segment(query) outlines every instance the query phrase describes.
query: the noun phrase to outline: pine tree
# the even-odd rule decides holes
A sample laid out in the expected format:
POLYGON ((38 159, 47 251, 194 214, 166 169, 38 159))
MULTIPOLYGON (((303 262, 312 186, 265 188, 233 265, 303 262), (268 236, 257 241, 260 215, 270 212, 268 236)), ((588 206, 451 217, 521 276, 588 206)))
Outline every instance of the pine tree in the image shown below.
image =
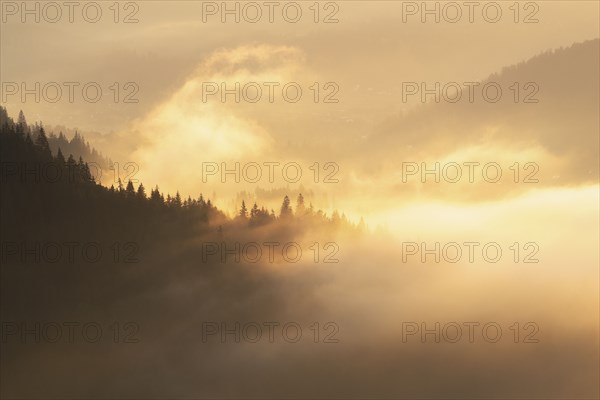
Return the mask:
POLYGON ((180 208, 182 205, 181 197, 179 192, 177 190, 176 194, 175 199, 174 197, 173 203, 175 207, 180 208))
POLYGON ((158 185, 156 186, 154 190, 151 191, 151 195, 150 198, 152 203, 157 204, 161 204, 164 202, 161 196, 158 185))
POLYGON ((43 158, 46 159, 51 159, 52 156, 48 140, 46 136, 45 131, 43 127, 40 127, 35 143, 38 148, 38 150, 43 158))
POLYGON ((256 202, 254 202, 254 204, 250 212, 250 215, 251 219, 256 219, 259 215, 259 210, 256 202))
POLYGON ((66 165, 66 171, 69 177, 69 181, 72 182, 79 179, 80 175, 76 172, 78 171, 76 162, 75 161, 72 154, 70 154, 67 160, 66 165))
POLYGON ((79 175, 84 182, 91 182, 94 180, 91 174, 89 167, 87 163, 84 163, 83 159, 80 155, 78 163, 77 168, 79 175))
POLYGON ((143 183, 140 183, 140 184, 137 191, 137 196, 141 199, 146 199, 146 194, 145 189, 143 183))
POLYGON ((126 191, 127 195, 132 197, 135 195, 135 191, 134 186, 131 180, 128 180, 128 183, 126 187, 126 191))
POLYGON ((2 106, 0 106, 0 125, 2 126, 7 125, 7 128, 2 128, 3 130, 12 128, 12 120, 8 115, 6 108, 2 106))
POLYGON ((280 211, 280 218, 287 218, 291 216, 292 214, 292 210, 291 210, 289 197, 286 195, 284 198, 280 211))
POLYGON ((297 200, 296 213, 299 216, 303 215, 305 212, 305 207, 304 198, 301 193, 298 196, 297 200))
POLYGON ((17 125, 21 128, 24 133, 26 131, 28 126, 26 120, 26 119, 22 110, 20 110, 18 117, 17 125))
POLYGON ((248 218, 248 214, 247 209, 245 203, 245 201, 242 201, 242 204, 239 215, 241 218, 246 219, 248 218))
POLYGON ((60 169, 64 169, 65 164, 66 162, 63 154, 60 148, 59 147, 57 153, 56 158, 56 162, 58 166, 60 169))

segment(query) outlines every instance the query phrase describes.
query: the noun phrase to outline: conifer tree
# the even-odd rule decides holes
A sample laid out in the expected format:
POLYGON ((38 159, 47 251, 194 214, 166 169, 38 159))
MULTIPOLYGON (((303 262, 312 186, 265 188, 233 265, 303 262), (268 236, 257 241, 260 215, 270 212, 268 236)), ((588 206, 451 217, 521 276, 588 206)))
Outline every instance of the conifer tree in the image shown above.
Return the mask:
POLYGON ((291 210, 289 197, 286 195, 284 198, 280 211, 280 217, 283 218, 287 218, 291 216, 292 214, 292 210, 291 210))
POLYGON ((56 161, 57 165, 60 169, 64 169, 66 162, 63 154, 60 148, 59 147, 57 153, 56 157, 56 161))
POLYGON ((248 214, 247 210, 244 199, 242 202, 241 210, 240 208, 239 216, 244 219, 246 219, 248 218, 248 214))
POLYGON ((141 199, 146 199, 146 194, 145 189, 143 183, 140 183, 140 184, 137 191, 137 196, 141 199))
POLYGON ((304 198, 301 193, 298 196, 297 200, 296 213, 299 216, 303 215, 305 212, 305 207, 304 198))
POLYGON ((254 204, 252 208, 250 213, 251 219, 256 219, 259 215, 259 210, 256 202, 254 202, 254 204))
POLYGON ((43 127, 40 127, 35 143, 38 149, 38 150, 43 158, 48 160, 52 157, 50 148, 48 140, 46 136, 45 131, 43 127))
POLYGON ((133 184, 131 180, 129 180, 127 185, 126 187, 126 191, 127 195, 133 197, 133 196, 135 193, 134 185, 133 184))

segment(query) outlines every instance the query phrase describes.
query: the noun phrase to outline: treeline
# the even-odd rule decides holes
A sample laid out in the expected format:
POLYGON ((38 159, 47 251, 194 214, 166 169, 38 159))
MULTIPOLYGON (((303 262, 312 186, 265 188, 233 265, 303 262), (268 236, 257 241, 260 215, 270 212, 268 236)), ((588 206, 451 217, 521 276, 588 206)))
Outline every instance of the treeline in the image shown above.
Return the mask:
MULTIPOLYGON (((142 182, 137 187, 130 181, 125 184, 119 180, 116 187, 112 185, 108 188, 95 181, 88 164, 81 156, 77 158, 59 146, 54 156, 43 125, 28 126, 22 111, 17 122, 8 116, 5 108, 0 107, 0 149, 2 190, 0 196, 2 211, 2 234, 18 235, 27 238, 33 231, 37 235, 48 237, 63 236, 111 235, 116 232, 129 238, 154 234, 160 237, 179 237, 214 231, 222 234, 223 230, 245 227, 251 228, 278 223, 303 229, 310 226, 325 226, 329 229, 340 229, 357 230, 355 226, 336 213, 330 218, 323 212, 305 204, 301 193, 297 198, 294 213, 289 197, 285 196, 277 215, 274 209, 269 210, 255 203, 249 207, 243 201, 237 217, 230 219, 201 194, 198 198, 189 197, 183 200, 178 191, 175 195, 161 193, 157 185, 148 193, 142 182)), ((58 137, 57 143, 62 143, 66 139, 58 137)))
POLYGON ((61 132, 57 135, 51 132, 48 137, 50 148, 53 154, 57 154, 60 149, 63 154, 72 154, 76 159, 81 157, 88 162, 96 163, 101 169, 110 169, 113 163, 110 159, 105 157, 88 143, 83 136, 76 132, 70 140, 61 132))
MULTIPOLYGON (((57 135, 53 132, 48 133, 44 130, 45 135, 49 145, 52 154, 57 155, 59 150, 64 154, 71 155, 76 159, 82 158, 88 162, 96 163, 101 169, 109 169, 113 164, 110 159, 106 157, 93 147, 90 144, 85 138, 76 131, 70 140, 61 130, 57 135)), ((35 143, 42 128, 42 124, 35 123, 32 125, 28 125, 24 114, 21 110, 16 123, 20 126, 24 135, 28 134, 35 143)), ((6 108, 0 106, 0 121, 4 121, 10 125, 15 125, 15 122, 9 118, 6 108)))

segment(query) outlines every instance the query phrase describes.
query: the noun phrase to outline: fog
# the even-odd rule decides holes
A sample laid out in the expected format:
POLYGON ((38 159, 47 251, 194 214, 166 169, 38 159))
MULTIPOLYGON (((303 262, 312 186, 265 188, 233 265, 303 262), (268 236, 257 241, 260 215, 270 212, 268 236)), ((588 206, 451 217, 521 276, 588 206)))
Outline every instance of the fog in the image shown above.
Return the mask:
POLYGON ((420 23, 420 16, 402 23, 402 2, 333 2, 340 23, 223 23, 217 18, 202 22, 202 2, 149 2, 134 3, 139 21, 128 26, 105 19, 98 23, 25 24, 2 9, 2 105, 14 122, 0 121, 3 144, 15 146, 9 160, 28 163, 57 158, 40 138, 40 124, 50 133, 83 134, 92 147, 117 164, 85 182, 20 184, 2 172, 1 395, 10 398, 265 398, 337 398, 584 399, 600 397, 598 384, 600 193, 598 169, 600 128, 598 2, 528 2, 539 8, 539 23, 515 23, 509 11, 500 23, 420 23), (21 82, 97 83, 105 92, 101 101, 35 101, 16 92, 21 82), (105 253, 100 262, 32 262, 32 254, 13 245, 99 242, 105 253), (502 87, 503 95, 492 102, 477 88, 475 101, 466 100, 469 85, 502 87), (423 96, 423 90, 450 83, 460 88, 423 96), (19 109, 28 117, 31 145, 18 118, 19 109), (292 202, 286 215, 284 195, 292 202))

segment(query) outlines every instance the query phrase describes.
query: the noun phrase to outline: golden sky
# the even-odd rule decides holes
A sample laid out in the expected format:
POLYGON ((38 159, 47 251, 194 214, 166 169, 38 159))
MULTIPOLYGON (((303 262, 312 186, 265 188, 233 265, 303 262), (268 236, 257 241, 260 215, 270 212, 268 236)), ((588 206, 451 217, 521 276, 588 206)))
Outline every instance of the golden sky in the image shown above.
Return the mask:
MULTIPOLYGON (((100 1, 103 16, 97 24, 88 22, 76 11, 73 24, 64 18, 59 22, 22 23, 14 2, 1 2, 0 55, 1 103, 14 118, 22 108, 30 123, 40 121, 57 133, 57 126, 80 130, 94 147, 118 163, 123 178, 126 162, 135 163, 135 179, 163 191, 195 197, 202 193, 232 215, 244 200, 277 209, 286 193, 294 200, 300 190, 317 209, 342 211, 354 222, 363 217, 375 235, 360 243, 346 243, 344 264, 323 273, 332 278, 306 296, 320 306, 306 312, 334 316, 356 328, 348 340, 362 341, 366 361, 390 369, 403 365, 386 350, 396 346, 401 318, 502 318, 506 321, 539 321, 545 344, 524 350, 515 348, 499 355, 501 374, 518 374, 512 397, 527 392, 530 377, 553 371, 565 381, 536 376, 537 393, 548 393, 548 385, 564 385, 563 393, 598 393, 588 385, 597 378, 598 313, 599 167, 600 1, 498 1, 503 15, 497 23, 486 21, 478 7, 473 20, 421 22, 421 15, 402 15, 413 2, 375 1, 318 2, 319 22, 314 23, 313 1, 298 1, 304 17, 297 23, 286 22, 277 11, 272 22, 222 22, 219 15, 203 15, 203 7, 221 2, 179 1, 120 2, 117 24, 111 2, 100 1), (399 264, 401 242, 464 242, 500 242, 507 253, 499 264, 399 264), (499 102, 484 101, 479 89, 473 102, 421 101, 419 94, 403 100, 407 82, 434 88, 436 83, 494 83, 504 90, 499 102), (60 101, 52 102, 6 93, 25 82, 28 88, 57 81, 65 91, 60 101), (235 87, 257 82, 263 94, 259 101, 233 101, 234 95, 209 94, 211 90, 235 87), (513 263, 507 249, 514 242, 539 245, 539 264, 513 263), (261 165, 262 177, 258 182, 206 174, 206 168, 221 168, 224 162, 230 171, 239 162, 241 175, 261 165), (98 103, 85 102, 80 88, 92 82, 104 91, 98 103), (301 87, 303 95, 297 102, 286 101, 282 89, 289 82, 301 87), (550 365, 544 356, 563 352, 564 345, 573 350, 560 365, 550 365), (283 166, 290 163, 303 172, 299 180, 281 177, 283 166), (65 81, 78 83, 72 103, 67 99, 65 81), (438 167, 441 180, 421 172, 438 167), (571 370, 568 357, 586 362, 571 370), (267 164, 275 167, 274 182, 269 181, 267 164), (322 23, 329 14, 338 23, 322 23), (128 15, 139 22, 122 23, 128 15), (271 103, 268 84, 275 88, 271 103), (458 167, 462 178, 453 182, 458 167)), ((313 278, 292 268, 276 271, 300 286, 313 278)), ((430 372, 452 383, 451 373, 472 373, 473 365, 430 372)), ((247 347, 249 366, 262 355, 247 347)), ((487 364, 488 346, 476 355, 480 363, 487 364)), ((436 352, 434 362, 421 361, 423 370, 442 361, 436 352)), ((257 93, 255 84, 245 93, 251 98, 257 93)), ((476 374, 494 374, 482 368, 476 374)))
POLYGON ((430 199, 454 202, 491 201, 536 189, 593 183, 597 179, 590 165, 597 160, 594 144, 594 113, 598 97, 573 99, 577 111, 555 112, 570 89, 596 83, 594 64, 581 71, 559 71, 553 66, 517 70, 514 76, 503 74, 504 98, 497 104, 484 104, 479 97, 473 104, 423 106, 418 95, 403 101, 402 90, 405 82, 442 82, 478 82, 541 53, 598 38, 598 2, 588 1, 520 2, 518 16, 508 2, 500 2, 502 14, 498 23, 487 22, 481 9, 473 10, 473 23, 468 20, 466 7, 458 23, 447 22, 454 11, 440 3, 442 21, 436 24, 432 16, 423 24, 420 13, 409 13, 411 2, 367 1, 320 3, 317 24, 312 3, 298 2, 303 14, 298 24, 285 21, 282 10, 275 9, 272 23, 268 21, 268 10, 262 7, 263 17, 257 24, 243 20, 253 16, 250 8, 237 24, 230 15, 224 24, 219 13, 205 14, 216 2, 152 2, 121 3, 118 16, 108 3, 101 3, 102 16, 97 23, 87 22, 78 8, 69 23, 66 8, 58 23, 47 22, 54 10, 40 11, 41 23, 34 23, 32 15, 22 24, 22 9, 3 5, 1 81, 31 86, 57 81, 64 93, 56 103, 4 93, 2 101, 12 116, 22 109, 31 121, 80 129, 103 153, 122 163, 132 162, 139 166, 135 176, 148 186, 158 184, 163 190, 196 196, 201 192, 218 195, 223 202, 243 190, 286 188, 297 192, 299 184, 312 192, 316 206, 328 210, 339 208, 355 218, 394 207, 400 203, 430 199), (498 162, 503 170, 503 180, 498 184, 460 182, 422 185, 417 175, 402 183, 402 163, 498 162), (215 179, 202 182, 202 163, 256 163, 297 161, 304 176, 297 184, 284 180, 224 184, 215 179), (262 97, 258 103, 221 101, 219 93, 205 98, 206 83, 260 82, 262 97), (510 82, 536 82, 540 104, 510 104, 510 82), (509 173, 517 161, 523 177, 525 165, 536 164, 538 184, 511 184, 509 173), (284 101, 281 86, 294 81, 303 89, 303 98, 296 103, 284 101), (81 87, 93 81, 103 90, 101 99, 94 103, 84 101, 81 87), (319 162, 320 180, 334 168, 339 183, 314 183, 313 163, 319 162), (552 117, 585 133, 578 145, 552 117), (273 103, 268 100, 266 82, 277 82, 273 103), (78 82, 71 103, 64 82, 78 82), (314 101, 313 82, 319 82, 319 102, 314 101), (337 103, 322 102, 329 93, 337 103), (327 16, 337 19, 337 23, 323 23, 327 16), (129 93, 136 103, 124 103, 129 93), (116 103, 114 82, 120 86, 116 103), (329 170, 323 169, 326 163, 337 164, 329 170), (138 22, 122 23, 127 17, 138 22))

